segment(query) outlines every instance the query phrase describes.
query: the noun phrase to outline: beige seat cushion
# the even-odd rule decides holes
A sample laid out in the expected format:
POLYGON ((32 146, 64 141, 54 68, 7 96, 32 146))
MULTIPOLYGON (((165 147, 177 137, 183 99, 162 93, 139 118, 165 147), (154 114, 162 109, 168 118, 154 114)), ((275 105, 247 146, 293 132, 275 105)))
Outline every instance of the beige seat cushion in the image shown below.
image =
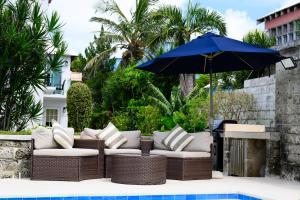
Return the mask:
POLYGON ((43 149, 35 150, 33 151, 33 155, 40 156, 97 156, 99 153, 99 151, 95 149, 86 149, 76 148, 73 148, 69 149, 43 149))
POLYGON ((210 157, 210 153, 206 152, 196 152, 180 151, 180 152, 164 150, 153 150, 149 152, 151 153, 149 154, 156 155, 163 155, 167 157, 182 158, 197 158, 210 157))
POLYGON ((104 149, 104 151, 105 155, 109 155, 120 154, 141 154, 141 150, 139 149, 109 149, 108 148, 104 149))
POLYGON ((167 137, 170 132, 169 131, 167 132, 163 132, 155 131, 153 134, 154 145, 154 149, 168 150, 168 147, 163 144, 163 140, 167 137))
POLYGON ((135 130, 133 131, 122 131, 120 132, 122 136, 123 135, 127 140, 127 142, 126 142, 119 147, 119 148, 126 149, 138 149, 140 148, 141 132, 140 130, 135 130))
MULTIPOLYGON (((32 137, 34 140, 34 148, 37 149, 47 149, 56 148, 60 148, 60 145, 55 142, 52 131, 52 128, 48 128, 40 126, 41 127, 38 127, 32 131, 32 137)), ((67 133, 71 136, 75 135, 74 134, 74 129, 72 128, 66 128, 67 133)))
POLYGON ((55 141, 53 137, 52 130, 53 129, 42 127, 38 127, 32 131, 32 137, 34 140, 34 148, 37 149, 46 149, 55 148, 59 148, 59 146, 55 141))
POLYGON ((213 142, 213 137, 209 135, 211 134, 208 132, 201 132, 197 133, 191 133, 191 135, 195 138, 182 150, 184 151, 188 151, 195 152, 199 151, 200 152, 209 152, 211 151, 210 146, 213 142))

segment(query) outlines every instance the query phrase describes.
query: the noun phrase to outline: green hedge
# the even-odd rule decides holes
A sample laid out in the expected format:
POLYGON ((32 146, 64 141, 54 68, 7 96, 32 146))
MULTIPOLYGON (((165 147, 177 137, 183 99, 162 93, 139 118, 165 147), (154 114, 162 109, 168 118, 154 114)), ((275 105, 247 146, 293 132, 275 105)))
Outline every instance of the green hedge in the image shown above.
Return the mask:
POLYGON ((1 131, 0 129, 0 135, 31 135, 31 131, 29 130, 16 132, 12 131, 1 131))

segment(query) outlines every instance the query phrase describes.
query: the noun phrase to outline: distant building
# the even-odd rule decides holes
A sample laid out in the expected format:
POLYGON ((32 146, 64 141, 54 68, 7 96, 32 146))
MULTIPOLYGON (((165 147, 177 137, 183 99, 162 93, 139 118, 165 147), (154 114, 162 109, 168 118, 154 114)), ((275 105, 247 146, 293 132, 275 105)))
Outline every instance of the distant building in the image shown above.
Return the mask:
POLYGON ((274 36, 276 39, 276 45, 279 49, 292 47, 295 46, 295 42, 297 43, 296 45, 298 45, 299 41, 299 36, 297 32, 297 26, 296 22, 300 17, 300 2, 285 7, 277 10, 258 19, 257 18, 257 23, 259 24, 264 22, 266 31, 268 32, 270 36, 274 36))
POLYGON ((81 73, 77 73, 71 72, 71 63, 75 56, 71 55, 65 55, 65 63, 63 67, 57 72, 50 72, 46 81, 46 86, 45 90, 39 90, 34 93, 34 95, 36 102, 41 102, 43 106, 43 113, 38 121, 35 121, 38 125, 51 126, 51 120, 54 119, 58 121, 62 126, 67 127, 68 125, 67 107, 66 102, 67 92, 70 87, 72 81, 81 81, 82 76, 81 73))

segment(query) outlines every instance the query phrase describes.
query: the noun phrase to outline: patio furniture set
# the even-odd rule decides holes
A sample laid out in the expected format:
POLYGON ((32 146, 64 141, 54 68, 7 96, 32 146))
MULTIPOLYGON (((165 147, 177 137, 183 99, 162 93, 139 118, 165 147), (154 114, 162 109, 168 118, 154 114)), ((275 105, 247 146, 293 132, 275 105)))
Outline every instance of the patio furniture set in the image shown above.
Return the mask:
POLYGON ((32 157, 31 180, 52 180, 79 181, 87 179, 110 178, 112 182, 127 184, 139 184, 143 185, 156 184, 164 184, 167 179, 185 180, 208 179, 212 178, 212 165, 211 150, 212 138, 208 132, 187 134, 184 132, 174 132, 175 128, 169 132, 153 132, 153 140, 147 139, 143 139, 140 131, 117 131, 117 134, 111 131, 117 129, 109 124, 105 129, 101 130, 85 129, 81 134, 80 139, 74 139, 74 129, 60 127, 58 123, 54 123, 53 128, 38 127, 33 133, 32 138, 32 157), (172 136, 180 136, 171 142, 177 150, 171 150, 163 143, 172 136), (184 137, 186 144, 182 145, 178 141, 184 141, 184 137), (104 134, 102 138, 98 138, 100 134, 104 134))

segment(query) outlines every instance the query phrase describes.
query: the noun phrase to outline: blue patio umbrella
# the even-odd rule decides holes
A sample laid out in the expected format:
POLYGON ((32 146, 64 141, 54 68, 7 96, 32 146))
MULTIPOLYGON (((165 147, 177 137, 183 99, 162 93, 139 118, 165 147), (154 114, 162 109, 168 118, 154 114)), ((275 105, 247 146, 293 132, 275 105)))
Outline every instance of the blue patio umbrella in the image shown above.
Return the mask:
POLYGON ((245 70, 260 70, 278 62, 287 57, 280 56, 279 52, 274 50, 260 47, 212 33, 209 32, 191 41, 168 52, 163 54, 156 58, 138 66, 137 69, 144 70, 156 73, 171 74, 210 74, 210 118, 209 122, 210 126, 210 131, 212 132, 213 109, 212 90, 212 73, 245 70))

